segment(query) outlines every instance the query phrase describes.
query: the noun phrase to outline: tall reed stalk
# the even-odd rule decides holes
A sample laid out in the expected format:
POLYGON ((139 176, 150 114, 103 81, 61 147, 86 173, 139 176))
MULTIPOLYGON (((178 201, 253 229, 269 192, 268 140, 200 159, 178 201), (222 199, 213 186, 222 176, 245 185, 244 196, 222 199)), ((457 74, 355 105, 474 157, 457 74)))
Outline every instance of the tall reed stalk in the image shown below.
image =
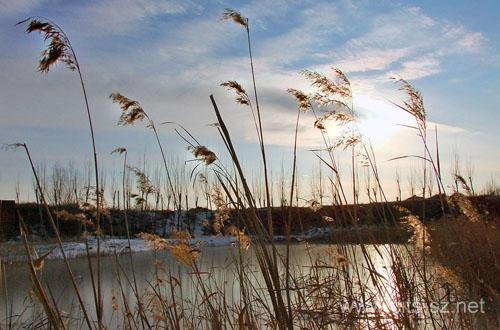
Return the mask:
MULTIPOLYGON (((298 102, 294 128, 289 199, 286 203, 285 173, 282 168, 280 194, 286 240, 284 256, 274 240, 274 230, 272 222, 273 187, 270 183, 272 176, 268 171, 261 118, 256 87, 248 20, 233 10, 226 10, 223 18, 232 20, 246 29, 255 101, 251 101, 245 90, 235 80, 221 84, 236 92, 238 103, 250 107, 259 143, 264 169, 264 181, 254 180, 256 187, 251 186, 215 98, 209 95, 217 121, 215 126, 230 158, 230 164, 225 164, 210 150, 201 144, 183 127, 175 132, 189 145, 188 149, 199 163, 192 168, 190 179, 199 167, 206 164, 204 185, 209 206, 207 170, 217 179, 213 194, 214 218, 222 224, 230 218, 245 228, 235 230, 239 245, 233 261, 237 278, 239 303, 230 304, 226 282, 220 283, 196 261, 201 251, 192 245, 192 236, 186 232, 173 232, 171 241, 146 232, 139 235, 151 244, 154 251, 154 281, 147 281, 147 294, 139 294, 132 253, 126 201, 130 199, 126 186, 126 170, 130 169, 146 183, 143 196, 145 204, 152 184, 146 176, 146 160, 142 171, 128 166, 126 148, 117 148, 113 152, 123 156, 122 188, 124 217, 132 274, 131 281, 120 265, 115 251, 115 269, 124 307, 122 327, 135 328, 241 328, 255 329, 265 326, 278 329, 372 328, 376 329, 397 328, 410 329, 424 327, 443 328, 456 325, 472 327, 469 319, 460 314, 451 316, 423 312, 423 320, 417 319, 402 303, 423 301, 429 309, 431 302, 450 302, 452 297, 443 297, 438 280, 428 274, 428 245, 430 236, 424 223, 427 211, 425 203, 421 219, 404 210, 398 210, 402 218, 414 227, 413 245, 369 244, 361 239, 358 221, 360 181, 358 175, 358 159, 368 168, 367 193, 371 201, 382 202, 382 207, 375 206, 376 217, 385 224, 391 219, 396 224, 396 218, 384 192, 374 150, 370 143, 363 143, 356 122, 350 82, 341 70, 335 69, 333 80, 317 72, 303 71, 315 90, 311 95, 294 89, 287 90, 298 102), (333 209, 351 222, 359 246, 338 241, 328 248, 320 247, 318 256, 307 243, 298 246, 307 256, 306 264, 291 262, 293 248, 292 241, 293 210, 297 210, 299 223, 303 209, 299 208, 298 152, 301 112, 313 112, 316 128, 321 132, 324 148, 313 151, 320 161, 319 202, 311 203, 312 212, 318 212, 323 200, 323 163, 332 172, 327 176, 331 184, 333 209), (173 276, 171 269, 163 270, 157 258, 161 249, 170 250, 176 260, 189 269, 195 297, 184 297, 182 280, 173 276), (352 206, 342 180, 337 152, 350 151, 352 194, 352 206), (245 235, 246 230, 253 235, 253 250, 259 269, 255 274, 246 262, 243 251, 250 246, 250 238, 245 235), (329 122, 346 128, 333 142, 328 131, 329 122), (137 301, 135 308, 127 300, 125 282, 130 286, 137 301), (265 201, 261 204, 259 187, 265 186, 265 201), (379 303, 382 308, 369 311, 364 309, 379 303), (261 214, 259 205, 266 206, 267 215, 261 214), (258 277, 264 284, 254 282, 258 277), (347 303, 352 310, 345 310, 347 303)), ((169 199, 173 197, 179 231, 183 196, 186 210, 189 211, 188 189, 183 186, 184 169, 167 167, 166 155, 154 123, 138 102, 114 92, 110 98, 123 109, 118 124, 127 125, 146 119, 155 136, 167 175, 169 199)), ((78 71, 84 94, 92 138, 93 130, 84 84, 74 52, 64 32, 52 22, 33 20, 28 30, 43 32, 51 42, 40 63, 43 72, 59 60, 78 71)), ((427 188, 428 166, 432 164, 440 192, 443 188, 438 149, 435 164, 428 148, 426 130, 427 120, 420 93, 405 81, 400 80, 409 98, 401 108, 415 117, 417 126, 413 127, 421 137, 424 146, 423 155, 410 156, 424 161, 422 195, 424 199, 432 192, 427 188)), ((47 320, 54 329, 67 327, 63 317, 69 319, 58 306, 49 286, 43 286, 37 270, 48 254, 38 258, 27 240, 27 229, 21 217, 21 236, 24 242, 33 283, 47 320)), ((44 194, 47 189, 41 184, 26 143, 18 143, 11 146, 24 149, 31 165, 38 197, 45 207, 88 328, 96 328, 87 313, 63 247, 59 231, 50 211, 44 194)), ((101 291, 91 279, 98 316, 97 327, 103 328, 101 291)), ((102 200, 100 187, 104 188, 102 177, 96 184, 97 208, 102 200)), ((61 192, 55 189, 53 198, 56 205, 61 203, 61 192)), ((322 215, 323 220, 335 227, 337 219, 322 215)), ((98 178, 95 142, 93 138, 95 171, 98 178)), ((390 231, 383 226, 384 239, 391 239, 390 231)), ((93 279, 92 264, 87 250, 88 265, 93 279)), ((52 184, 60 188, 58 177, 52 184)), ((113 310, 118 310, 113 294, 113 310)))
MULTIPOLYGON (((212 94, 210 97, 217 119, 219 132, 230 155, 241 182, 248 209, 250 214, 244 218, 246 226, 255 234, 257 239, 256 254, 261 272, 264 278, 277 320, 280 329, 293 329, 293 321, 289 316, 281 288, 278 268, 276 247, 273 241, 268 238, 273 235, 264 229, 262 222, 257 213, 257 209, 255 205, 255 201, 253 197, 231 139, 230 135, 212 94)), ((238 191, 235 192, 238 197, 238 191)))
POLYGON ((237 24, 244 27, 247 35, 248 52, 249 56, 252 80, 257 117, 258 137, 260 148, 263 164, 267 210, 268 230, 272 238, 273 234, 273 226, 271 204, 271 195, 268 174, 268 169, 266 156, 264 139, 261 115, 257 90, 252 52, 249 23, 249 19, 243 16, 238 12, 228 8, 223 15, 223 19, 227 20, 231 20, 237 24))
MULTIPOLYGON (((140 104, 136 101, 128 98, 119 93, 113 93, 109 95, 113 102, 118 104, 122 110, 122 113, 118 122, 118 125, 132 125, 137 122, 146 119, 148 123, 147 127, 152 129, 162 157, 163 163, 167 177, 168 186, 172 197, 175 209, 178 209, 181 202, 178 198, 178 193, 174 188, 172 178, 169 167, 167 164, 166 156, 153 120, 149 117, 140 104)), ((180 213, 176 216, 180 217, 180 213)))
POLYGON ((304 92, 294 89, 288 89, 287 91, 294 96, 298 104, 294 135, 293 150, 292 173, 291 175, 290 192, 288 214, 286 226, 286 238, 287 240, 285 262, 285 274, 286 278, 285 283, 286 294, 288 313, 288 318, 293 319, 290 292, 290 249, 291 239, 292 213, 295 188, 296 173, 298 129, 299 125, 301 112, 308 112, 312 107, 310 99, 304 92))
POLYGON ((424 151, 424 156, 412 155, 407 155, 394 158, 391 160, 405 158, 419 158, 431 165, 435 176, 438 188, 444 195, 446 191, 441 177, 441 173, 439 161, 439 153, 438 145, 436 143, 436 156, 438 161, 436 162, 429 148, 427 140, 427 117, 421 93, 416 89, 407 81, 401 78, 391 78, 397 80, 401 86, 400 89, 406 93, 408 98, 402 105, 396 103, 392 103, 397 107, 411 115, 415 120, 416 126, 406 126, 412 129, 414 129, 421 140, 424 151))
POLYGON ((100 238, 101 232, 100 215, 101 197, 98 162, 95 137, 91 113, 85 85, 80 65, 73 47, 65 31, 58 25, 54 22, 43 17, 30 17, 17 24, 23 24, 29 21, 26 33, 38 32, 44 35, 45 40, 50 40, 48 48, 42 52, 42 57, 39 62, 39 71, 43 73, 48 73, 51 67, 58 62, 63 62, 72 71, 76 71, 81 85, 90 132, 93 153, 96 195, 96 217, 97 261, 97 304, 96 308, 99 327, 102 328, 102 307, 101 272, 100 238))
POLYGON ((83 313, 86 322, 89 329, 93 329, 91 321, 80 293, 76 279, 71 268, 63 246, 62 240, 58 229, 56 223, 53 218, 52 213, 46 200, 44 192, 40 183, 39 177, 36 170, 30 153, 28 147, 26 143, 17 143, 6 146, 9 148, 23 148, 27 156, 33 175, 35 179, 36 186, 39 192, 40 199, 43 204, 49 220, 49 222, 56 237, 56 241, 61 254, 72 285, 83 313))
POLYGON ((29 245, 27 237, 27 230, 22 217, 18 211, 18 215, 20 223, 20 232, 26 252, 28 259, 28 264, 30 272, 31 281, 33 282, 34 290, 43 307, 48 319, 49 324, 56 329, 60 328, 65 329, 64 323, 60 317, 59 311, 55 305, 49 299, 49 297, 45 289, 42 284, 37 272, 42 267, 43 259, 41 260, 37 259, 35 260, 32 255, 31 248, 29 245))

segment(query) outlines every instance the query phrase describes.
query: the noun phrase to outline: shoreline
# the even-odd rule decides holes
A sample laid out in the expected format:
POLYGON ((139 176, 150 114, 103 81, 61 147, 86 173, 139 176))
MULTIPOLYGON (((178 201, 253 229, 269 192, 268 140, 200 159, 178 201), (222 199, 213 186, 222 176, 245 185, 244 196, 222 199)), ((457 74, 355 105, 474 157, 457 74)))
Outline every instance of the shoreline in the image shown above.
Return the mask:
MULTIPOLYGON (((354 228, 315 227, 300 235, 290 235, 291 243, 299 243, 309 241, 319 243, 344 244, 377 244, 406 243, 411 235, 405 226, 386 227, 379 225, 373 225, 354 228)), ((3 263, 11 265, 26 262, 26 252, 23 244, 18 240, 11 240, 1 243, 0 248, 0 258, 3 263)), ((233 236, 215 235, 201 235, 191 239, 190 244, 199 248, 208 247, 229 246, 238 244, 237 238, 233 236)), ((116 253, 120 255, 128 252, 128 239, 121 237, 106 237, 101 240, 101 256, 110 255, 116 253)), ((38 241, 30 243, 39 256, 43 255, 51 251, 46 260, 62 260, 62 255, 56 243, 52 241, 38 241)), ((68 259, 77 259, 87 256, 85 240, 81 239, 70 239, 62 243, 68 259)), ((133 253, 152 251, 152 246, 146 241, 140 238, 130 238, 131 248, 133 253)), ((87 241, 91 258, 96 256, 96 238, 91 236, 87 241)), ((287 239, 285 235, 275 235, 275 243, 280 244, 285 243, 287 239)), ((176 243, 176 239, 165 238, 168 243, 176 243)))

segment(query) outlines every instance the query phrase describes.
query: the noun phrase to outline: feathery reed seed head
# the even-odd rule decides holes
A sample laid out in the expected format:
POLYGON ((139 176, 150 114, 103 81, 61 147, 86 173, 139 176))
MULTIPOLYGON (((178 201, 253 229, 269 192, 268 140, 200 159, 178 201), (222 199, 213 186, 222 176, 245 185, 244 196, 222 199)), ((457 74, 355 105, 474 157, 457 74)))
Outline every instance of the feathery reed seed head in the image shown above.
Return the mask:
POLYGON ((222 20, 231 20, 237 24, 242 26, 246 28, 248 28, 248 19, 244 17, 238 12, 232 9, 228 8, 226 8, 222 16, 222 20))
POLYGON ((350 82, 340 69, 333 69, 337 80, 330 80, 325 76, 317 72, 306 70, 301 71, 301 74, 311 81, 311 85, 317 89, 317 91, 314 95, 314 99, 319 105, 324 106, 335 104, 343 107, 350 108, 347 103, 352 97, 350 82))
POLYGON ((158 236, 158 235, 147 233, 142 232, 137 235, 138 237, 147 242, 150 247, 156 251, 163 250, 167 249, 169 245, 167 240, 158 236))
POLYGON ((2 145, 2 149, 7 151, 10 150, 15 150, 19 148, 23 148, 25 147, 25 143, 13 143, 11 144, 4 144, 2 145))
POLYGON ((40 59, 38 68, 40 72, 47 73, 51 67, 59 61, 64 62, 71 71, 75 70, 77 63, 68 38, 62 30, 56 25, 50 21, 37 18, 29 18, 18 23, 19 24, 23 24, 28 21, 29 21, 26 31, 27 33, 38 32, 44 35, 44 40, 49 41, 47 48, 43 51, 40 59))
POLYGON ((196 158, 202 161, 207 165, 211 164, 217 160, 216 154, 207 148, 207 147, 199 145, 201 146, 189 146, 188 148, 196 158))
POLYGON ((169 247, 171 252, 174 257, 178 262, 187 266, 191 266, 195 263, 199 256, 200 252, 199 250, 191 247, 190 242, 192 237, 188 231, 174 231, 171 235, 173 239, 178 240, 169 247))
POLYGON ((223 83, 222 82, 221 86, 225 87, 229 90, 234 90, 236 94, 236 102, 239 104, 248 106, 252 105, 249 97, 247 93, 238 82, 234 81, 228 81, 223 83))
POLYGON ((342 141, 342 145, 344 146, 344 150, 348 148, 349 147, 354 146, 361 142, 362 140, 362 138, 360 134, 354 134, 356 135, 351 135, 342 141))
POLYGON ((109 97, 111 98, 113 103, 117 103, 120 107, 122 111, 121 115, 118 122, 118 125, 131 125, 138 121, 142 121, 145 118, 149 118, 144 110, 140 104, 136 101, 128 98, 119 93, 112 93, 109 97))
POLYGON ((221 189, 217 186, 213 186, 211 194, 212 201, 216 208, 213 221, 212 226, 213 231, 218 234, 224 226, 224 222, 230 218, 230 210, 225 201, 221 189))
POLYGON ((327 118, 326 118, 323 116, 315 120, 314 125, 314 127, 320 130, 326 130, 325 122, 327 118))
POLYGON ((319 129, 321 130, 325 130, 326 128, 325 123, 331 120, 332 120, 336 122, 339 126, 343 126, 354 121, 355 121, 355 119, 354 114, 343 111, 337 110, 332 110, 327 112, 323 115, 317 118, 314 123, 314 127, 319 129))
POLYGON ((199 256, 200 252, 198 249, 194 249, 187 243, 182 242, 172 245, 170 248, 171 252, 174 257, 178 262, 187 266, 191 266, 195 263, 199 256))
POLYGON ((146 204, 146 199, 142 197, 138 196, 135 197, 135 202, 137 207, 141 207, 146 204))
POLYGON ((467 195, 472 195, 472 191, 464 177, 459 174, 455 174, 454 176, 456 181, 460 183, 463 189, 466 191, 467 195))
POLYGON ((406 80, 401 78, 392 77, 390 78, 397 81, 400 85, 399 89, 407 94, 407 100, 403 102, 403 105, 398 105, 398 107, 407 112, 415 118, 419 126, 424 129, 426 128, 426 113, 423 101, 423 97, 420 92, 416 89, 406 80))
POLYGON ((130 167, 129 165, 128 169, 132 171, 136 175, 137 179, 137 187, 141 192, 145 194, 149 194, 157 192, 158 190, 152 183, 148 176, 136 167, 130 167))
POLYGON ((310 99, 305 93, 299 90, 291 88, 290 88, 286 91, 291 94, 295 97, 295 98, 298 104, 299 109, 300 109, 305 112, 307 112, 312 109, 312 107, 310 99))
POLYGON ((122 154, 127 152, 127 149, 122 147, 119 147, 115 149, 110 153, 112 154, 119 153, 117 154, 122 154))

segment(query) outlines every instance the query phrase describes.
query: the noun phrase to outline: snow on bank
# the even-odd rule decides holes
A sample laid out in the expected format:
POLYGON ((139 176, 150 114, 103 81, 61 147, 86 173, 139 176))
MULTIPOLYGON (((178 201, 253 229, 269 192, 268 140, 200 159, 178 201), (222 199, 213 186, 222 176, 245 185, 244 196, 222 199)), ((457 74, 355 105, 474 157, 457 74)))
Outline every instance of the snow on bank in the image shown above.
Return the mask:
MULTIPOLYGON (((332 233, 333 232, 333 228, 329 227, 314 227, 303 233, 305 234, 301 235, 290 235, 291 240, 300 242, 300 241, 316 239, 321 239, 329 237, 332 233)), ((286 236, 282 235, 275 235, 274 237, 275 241, 284 241, 286 240, 286 236)))
MULTIPOLYGON (((206 247, 226 246, 239 244, 236 237, 219 235, 201 235, 191 239, 191 245, 195 246, 206 247)), ((105 238, 100 241, 102 255, 107 255, 116 253, 120 254, 128 252, 128 241, 124 238, 105 238)), ((85 242, 66 242, 62 244, 67 258, 74 258, 86 256, 86 246, 85 242)), ((301 235, 292 235, 292 241, 298 241, 323 238, 328 236, 331 232, 331 228, 313 228, 301 235)), ((130 248, 132 252, 140 252, 151 251, 153 247, 146 241, 139 238, 134 238, 130 240, 130 248)), ((87 241, 89 251, 91 255, 97 254, 97 241, 94 237, 87 241)), ((52 251, 47 259, 62 259, 62 254, 60 249, 56 247, 52 251)), ((49 251, 52 247, 42 245, 37 248, 38 255, 42 255, 49 251)), ((275 236, 275 241, 284 241, 287 237, 280 235, 275 236)), ((170 243, 175 243, 175 239, 166 239, 170 243)))
MULTIPOLYGON (((232 245, 235 246, 239 244, 237 238, 233 236, 215 235, 203 235, 201 226, 193 231, 195 237, 191 239, 190 244, 195 248, 228 246, 232 245)), ((291 241, 296 242, 322 240, 331 238, 336 232, 341 234, 354 229, 326 227, 313 227, 305 232, 301 235, 291 235, 291 241)), ((0 246, 0 259, 5 262, 22 262, 26 260, 26 253, 21 242, 17 241, 9 241, 0 246)), ((101 240, 101 254, 105 255, 120 254, 126 253, 129 251, 127 238, 113 238, 107 237, 101 240)), ((40 257, 50 251, 48 259, 62 259, 61 252, 55 243, 39 242, 32 245, 40 257)), ((63 247, 67 257, 72 258, 85 257, 87 254, 86 249, 86 245, 84 241, 76 242, 64 242, 63 247)), ((130 250, 135 253, 140 252, 151 251, 152 247, 148 242, 140 238, 133 237, 130 243, 130 250)), ((95 237, 91 237, 87 242, 90 255, 96 255, 97 251, 97 242, 95 237)), ((283 235, 274 235, 275 242, 285 242, 287 237, 283 235)), ((167 243, 175 243, 177 240, 166 238, 167 243)), ((370 226, 361 226, 356 229, 370 229, 370 226)), ((255 241, 255 237, 251 237, 252 241, 255 241)))
MULTIPOLYGON (((128 240, 124 238, 106 238, 100 240, 100 248, 102 256, 116 253, 121 254, 129 251, 128 240)), ((191 245, 204 247, 225 246, 239 243, 235 237, 217 235, 219 236, 203 236, 191 239, 191 245)), ((74 258, 86 256, 87 250, 85 242, 65 242, 63 245, 64 252, 68 258, 74 258)), ((130 239, 130 250, 133 252, 143 252, 152 250, 152 246, 145 240, 137 238, 130 239)), ((90 255, 95 255, 97 252, 97 240, 93 238, 87 241, 89 251, 90 255)), ((62 254, 59 248, 54 248, 48 257, 48 259, 62 259, 62 254)), ((50 250, 49 247, 40 246, 37 254, 42 255, 50 250)), ((176 240, 172 239, 166 239, 170 243, 175 243, 176 240)))

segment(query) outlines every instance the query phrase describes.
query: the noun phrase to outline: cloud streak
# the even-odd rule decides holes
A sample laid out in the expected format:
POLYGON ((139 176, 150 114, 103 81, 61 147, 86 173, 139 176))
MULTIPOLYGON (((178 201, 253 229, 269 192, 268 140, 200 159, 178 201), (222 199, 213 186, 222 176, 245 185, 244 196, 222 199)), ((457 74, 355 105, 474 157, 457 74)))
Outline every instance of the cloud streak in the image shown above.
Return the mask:
MULTIPOLYGON (((384 3, 375 8, 353 7, 350 1, 329 2, 251 1, 240 9, 250 20, 257 80, 265 124, 265 141, 279 147, 290 147, 296 110, 294 102, 286 92, 287 87, 310 90, 308 83, 297 73, 303 69, 317 70, 329 75, 331 67, 338 67, 347 73, 352 82, 356 109, 363 115, 361 124, 376 143, 388 149, 397 146, 398 131, 388 128, 407 121, 389 102, 403 98, 386 77, 399 75, 414 82, 433 103, 433 85, 428 85, 431 76, 445 86, 450 73, 446 64, 452 60, 464 66, 473 66, 488 49, 488 38, 480 31, 473 30, 462 23, 441 17, 439 12, 425 13, 419 8, 384 3)), ((237 80, 249 91, 251 84, 245 32, 239 27, 219 21, 224 6, 217 2, 165 1, 142 0, 138 1, 60 2, 58 11, 44 2, 23 1, 1 2, 3 15, 42 14, 63 22, 77 51, 84 72, 97 129, 106 133, 116 131, 117 110, 108 100, 109 93, 119 91, 139 101, 157 121, 177 121, 196 131, 198 136, 209 139, 214 133, 207 125, 214 121, 208 95, 214 94, 236 136, 251 144, 257 141, 249 112, 234 104, 231 96, 218 86, 222 81, 237 80)), ((7 32, 1 39, 0 68, 3 78, 0 82, 0 121, 7 126, 23 125, 62 129, 85 127, 80 90, 75 75, 59 67, 45 77, 36 72, 36 61, 43 42, 33 37, 25 37, 19 29, 2 24, 7 32)), ((304 116, 300 126, 300 147, 305 148, 321 145, 321 135, 312 125, 313 119, 304 116)), ((436 120, 444 125, 450 124, 445 116, 436 120)), ((462 128, 471 132, 464 117, 462 128)), ((443 129, 443 134, 462 134, 448 132, 443 129)))

